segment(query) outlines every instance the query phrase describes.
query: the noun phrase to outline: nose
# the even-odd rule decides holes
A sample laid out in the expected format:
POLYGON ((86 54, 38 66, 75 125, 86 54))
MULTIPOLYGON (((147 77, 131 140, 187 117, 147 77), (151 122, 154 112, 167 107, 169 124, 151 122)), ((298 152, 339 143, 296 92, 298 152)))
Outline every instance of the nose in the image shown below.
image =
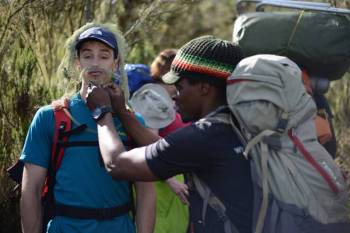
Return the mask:
POLYGON ((92 65, 94 66, 98 66, 99 64, 99 58, 98 57, 94 57, 94 59, 92 59, 92 65))

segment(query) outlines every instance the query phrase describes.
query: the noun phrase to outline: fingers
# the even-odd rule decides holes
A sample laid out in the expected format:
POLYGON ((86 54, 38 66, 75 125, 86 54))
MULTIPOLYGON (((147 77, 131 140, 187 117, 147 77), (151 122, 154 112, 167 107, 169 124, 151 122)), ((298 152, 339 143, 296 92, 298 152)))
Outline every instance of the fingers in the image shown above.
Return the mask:
POLYGON ((91 83, 90 84, 89 82, 87 91, 85 97, 87 99, 91 98, 89 97, 93 95, 92 94, 95 88, 96 90, 97 86, 96 86, 91 83))
POLYGON ((187 185, 182 183, 178 188, 175 193, 184 204, 189 205, 188 197, 189 195, 188 191, 188 187, 187 185))
POLYGON ((103 88, 107 88, 114 89, 119 87, 115 84, 116 83, 111 82, 109 82, 102 85, 103 88))
POLYGON ((110 84, 104 86, 108 91, 111 95, 112 94, 120 96, 124 96, 124 94, 122 90, 119 86, 114 83, 110 83, 110 84))
POLYGON ((189 197, 189 190, 187 185, 177 180, 173 177, 172 177, 167 180, 166 181, 171 189, 178 197, 183 203, 189 206, 188 195, 189 197))
POLYGON ((110 96, 109 96, 108 92, 104 88, 96 86, 92 84, 91 84, 87 90, 87 92, 85 96, 87 105, 90 110, 97 108, 99 106, 111 106, 110 96))
POLYGON ((183 197, 182 195, 180 199, 183 203, 184 204, 186 205, 189 206, 189 202, 186 196, 183 195, 183 197))
POLYGON ((188 188, 188 186, 186 184, 182 183, 181 186, 181 190, 187 197, 189 195, 188 188))
POLYGON ((189 205, 189 202, 187 196, 188 198, 188 191, 184 189, 182 190, 178 193, 177 194, 177 195, 182 202, 187 205, 189 205))

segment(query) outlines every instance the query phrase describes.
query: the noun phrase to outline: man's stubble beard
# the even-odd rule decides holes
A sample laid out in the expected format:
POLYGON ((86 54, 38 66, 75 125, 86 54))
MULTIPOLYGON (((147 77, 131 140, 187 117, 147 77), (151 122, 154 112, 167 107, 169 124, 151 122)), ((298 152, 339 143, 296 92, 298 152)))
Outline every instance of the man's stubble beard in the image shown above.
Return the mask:
POLYGON ((80 73, 80 79, 86 81, 84 82, 90 83, 96 86, 104 86, 113 83, 114 79, 114 71, 94 66, 90 67, 87 67, 83 69, 82 70, 80 73), (89 76, 89 72, 100 72, 102 73, 98 76, 94 77, 90 75, 89 76))

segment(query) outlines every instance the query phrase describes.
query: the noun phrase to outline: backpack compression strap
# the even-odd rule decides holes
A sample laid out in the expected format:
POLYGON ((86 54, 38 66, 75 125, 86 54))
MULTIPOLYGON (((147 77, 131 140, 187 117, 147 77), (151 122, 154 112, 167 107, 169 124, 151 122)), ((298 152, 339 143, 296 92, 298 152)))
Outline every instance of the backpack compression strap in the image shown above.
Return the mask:
POLYGON ((339 192, 339 190, 337 186, 333 181, 332 178, 323 167, 319 165, 319 164, 314 158, 307 150, 305 147, 296 135, 294 134, 292 129, 291 129, 288 131, 288 135, 298 149, 304 157, 314 168, 323 178, 328 185, 331 190, 336 194, 340 193, 339 192))

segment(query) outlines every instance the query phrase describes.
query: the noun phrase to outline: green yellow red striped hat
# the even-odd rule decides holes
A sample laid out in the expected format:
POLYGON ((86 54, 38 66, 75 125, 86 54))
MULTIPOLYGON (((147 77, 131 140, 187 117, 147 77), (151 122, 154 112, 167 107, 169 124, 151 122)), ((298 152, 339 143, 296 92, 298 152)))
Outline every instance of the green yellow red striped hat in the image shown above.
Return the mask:
POLYGON ((162 77, 163 82, 170 84, 174 84, 182 77, 187 77, 189 78, 194 76, 216 78, 221 79, 225 81, 233 71, 237 64, 243 57, 243 53, 239 46, 231 42, 215 38, 212 36, 203 36, 192 40, 181 47, 171 65, 171 69, 167 74, 162 77))

